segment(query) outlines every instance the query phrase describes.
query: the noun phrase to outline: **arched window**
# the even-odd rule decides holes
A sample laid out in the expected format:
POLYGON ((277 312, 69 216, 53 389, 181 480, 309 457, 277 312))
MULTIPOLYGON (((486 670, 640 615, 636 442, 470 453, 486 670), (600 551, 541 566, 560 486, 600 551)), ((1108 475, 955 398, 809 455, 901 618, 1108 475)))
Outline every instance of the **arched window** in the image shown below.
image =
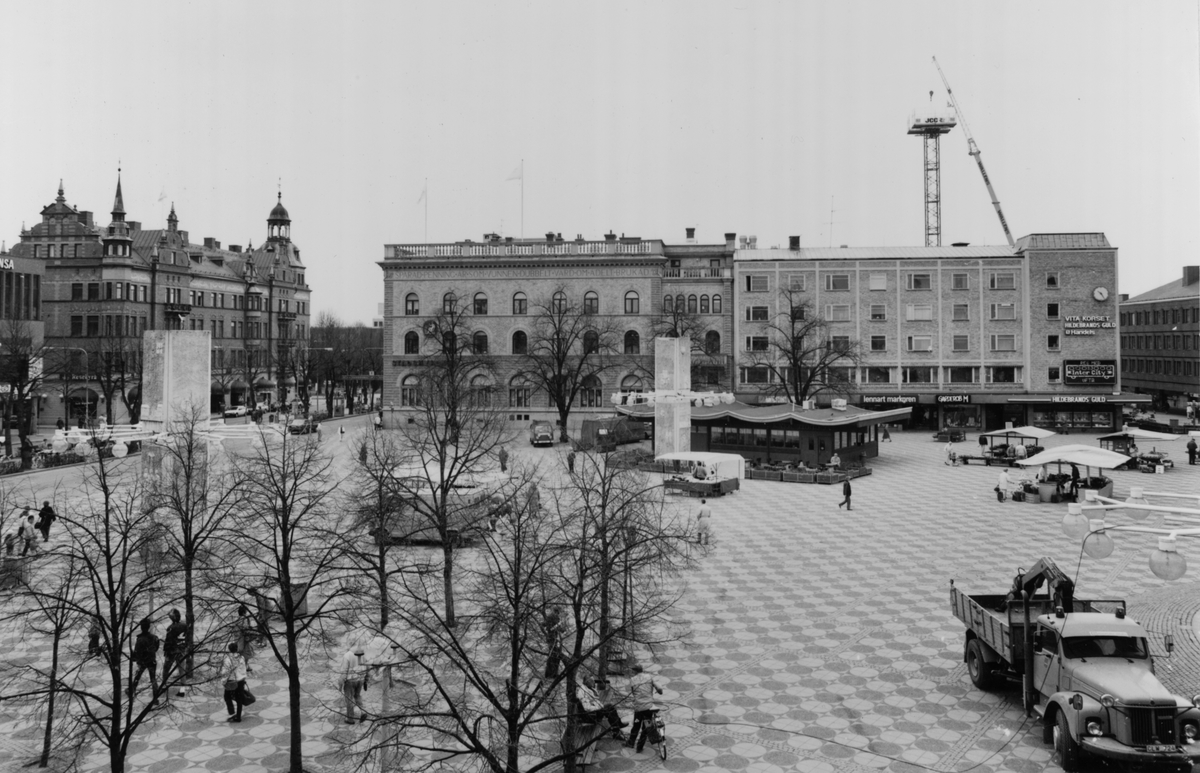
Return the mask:
POLYGON ((722 313, 722 300, 721 295, 718 294, 713 296, 712 301, 712 314, 718 314, 722 313))
POLYGON ((638 332, 632 330, 626 332, 624 336, 624 353, 628 355, 635 355, 640 354, 640 338, 638 332))
POLYGON ((721 350, 720 334, 716 331, 708 331, 705 336, 705 352, 710 355, 715 354, 719 354, 721 350))
POLYGON ((585 294, 584 299, 583 312, 586 314, 599 314, 599 299, 597 293, 590 291, 585 294))
POLYGON ((453 331, 445 331, 442 336, 443 352, 447 354, 452 354, 458 351, 457 345, 458 341, 453 331))
POLYGON ((532 389, 526 381, 519 376, 513 378, 509 384, 509 407, 516 408, 529 408, 531 404, 531 395, 532 389))
POLYGON ((640 306, 638 293, 634 291, 628 291, 625 295, 625 314, 636 314, 640 313, 640 306))
POLYGON ((567 301, 565 293, 561 291, 557 291, 552 295, 551 312, 557 314, 563 314, 566 310, 566 305, 567 301))
POLYGON ((669 295, 664 295, 663 302, 663 309, 664 313, 668 313, 672 312, 673 308, 673 296, 669 295))
POLYGON ((710 299, 708 295, 701 295, 700 300, 699 313, 704 314, 710 314, 710 299))
POLYGON ((420 336, 415 332, 410 331, 404 335, 404 354, 409 355, 419 354, 420 346, 420 336))
POLYGON ((515 331, 512 336, 512 354, 517 355, 523 355, 528 353, 528 339, 527 334, 523 331, 515 331))
POLYGON ((644 387, 641 379, 635 375, 628 375, 622 379, 620 386, 620 393, 640 393, 644 391, 644 387))
POLYGON ((410 375, 403 378, 401 385, 401 406, 419 406, 418 380, 416 376, 410 375))
POLYGON ((580 403, 581 407, 603 407, 603 385, 599 378, 594 375, 589 375, 582 380, 580 394, 580 403))
POLYGON ((492 389, 489 381, 487 377, 483 375, 476 375, 472 377, 470 385, 470 398, 474 406, 479 407, 490 407, 490 401, 492 389))
POLYGON ((685 296, 682 294, 678 294, 675 299, 675 308, 678 313, 683 313, 686 307, 685 304, 685 296))
POLYGON ((488 300, 485 293, 480 292, 475 294, 473 306, 473 313, 478 316, 488 315, 488 300))
POLYGON ((583 338, 583 349, 585 355, 599 353, 599 335, 594 331, 585 331, 583 338))
POLYGON ((513 309, 512 311, 513 315, 527 315, 527 298, 524 292, 518 292, 513 295, 513 309))
POLYGON ((455 313, 457 301, 456 295, 452 292, 448 292, 443 297, 443 313, 450 314, 455 313))
POLYGON ((696 295, 689 295, 687 301, 687 312, 690 314, 694 314, 698 313, 698 300, 696 295))
POLYGON ((408 293, 405 299, 404 314, 407 316, 414 316, 419 315, 419 299, 416 293, 408 293))
POLYGON ((472 349, 475 354, 480 355, 488 353, 488 335, 484 332, 480 331, 475 333, 472 338, 472 349))

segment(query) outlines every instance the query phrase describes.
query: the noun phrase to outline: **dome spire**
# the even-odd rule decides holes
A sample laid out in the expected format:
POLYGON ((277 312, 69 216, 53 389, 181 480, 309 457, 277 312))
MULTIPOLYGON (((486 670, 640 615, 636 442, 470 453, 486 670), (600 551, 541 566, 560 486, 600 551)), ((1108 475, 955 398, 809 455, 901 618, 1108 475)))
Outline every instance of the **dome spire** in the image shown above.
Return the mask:
POLYGON ((57 193, 57 197, 56 201, 59 203, 65 202, 64 190, 62 178, 60 180, 57 193))
POLYGON ((121 182, 121 170, 119 166, 118 171, 118 179, 112 213, 113 221, 123 221, 125 213, 123 202, 123 198, 121 182))

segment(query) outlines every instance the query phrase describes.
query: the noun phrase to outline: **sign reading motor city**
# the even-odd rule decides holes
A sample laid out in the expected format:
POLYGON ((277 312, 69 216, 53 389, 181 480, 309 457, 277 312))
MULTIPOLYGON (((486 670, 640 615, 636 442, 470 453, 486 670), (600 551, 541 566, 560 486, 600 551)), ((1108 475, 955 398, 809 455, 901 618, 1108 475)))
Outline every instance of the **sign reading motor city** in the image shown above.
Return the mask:
POLYGON ((918 396, 914 394, 892 394, 890 395, 860 395, 859 400, 861 405, 896 405, 901 406, 910 405, 914 405, 918 403, 918 396))
POLYGON ((1116 385, 1116 360, 1063 360, 1063 379, 1065 385, 1116 385))
POLYGON ((1115 330, 1117 324, 1107 315, 1069 315, 1064 317, 1064 334, 1070 336, 1095 336, 1097 330, 1115 330))
POLYGON ((935 396, 935 402, 938 404, 968 404, 971 402, 969 394, 940 394, 935 396))

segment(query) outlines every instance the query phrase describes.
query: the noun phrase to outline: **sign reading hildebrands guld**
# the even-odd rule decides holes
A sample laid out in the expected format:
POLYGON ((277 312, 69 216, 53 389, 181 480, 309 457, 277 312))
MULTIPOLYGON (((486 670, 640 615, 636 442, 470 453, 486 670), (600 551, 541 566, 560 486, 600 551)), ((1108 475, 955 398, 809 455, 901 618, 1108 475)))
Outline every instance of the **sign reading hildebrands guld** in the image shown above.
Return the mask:
POLYGON ((1063 360, 1063 382, 1067 385, 1116 385, 1116 360, 1063 360))

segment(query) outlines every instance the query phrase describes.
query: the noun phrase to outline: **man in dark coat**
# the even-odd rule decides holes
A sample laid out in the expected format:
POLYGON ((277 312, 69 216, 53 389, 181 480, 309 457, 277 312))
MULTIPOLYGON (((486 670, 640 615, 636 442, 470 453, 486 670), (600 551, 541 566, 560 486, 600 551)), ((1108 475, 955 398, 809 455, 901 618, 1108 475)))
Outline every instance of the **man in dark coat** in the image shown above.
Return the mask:
POLYGON ((43 542, 48 542, 50 527, 57 517, 55 512, 48 501, 44 501, 43 505, 39 512, 39 520, 36 527, 41 531, 43 537, 43 542))
POLYGON ((838 505, 840 509, 844 505, 847 510, 852 510, 851 503, 851 495, 852 491, 849 478, 846 478, 843 483, 843 489, 844 500, 838 505))

